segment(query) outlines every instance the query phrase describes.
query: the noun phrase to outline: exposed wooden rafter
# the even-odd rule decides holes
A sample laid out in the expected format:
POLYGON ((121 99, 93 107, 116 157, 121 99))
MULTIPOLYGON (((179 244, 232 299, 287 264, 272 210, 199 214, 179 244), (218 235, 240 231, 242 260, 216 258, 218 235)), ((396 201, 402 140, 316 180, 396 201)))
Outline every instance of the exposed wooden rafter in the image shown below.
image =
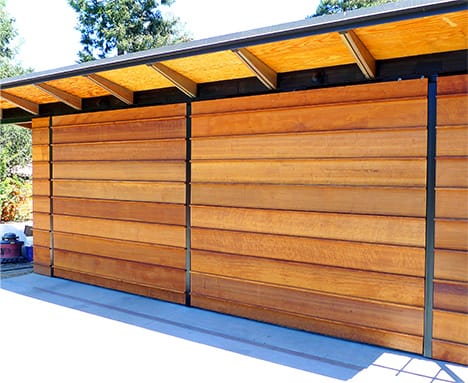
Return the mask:
POLYGON ((195 98, 197 95, 197 83, 168 67, 163 64, 159 63, 154 63, 154 64, 149 65, 159 73, 165 77, 170 81, 180 90, 191 98, 195 98))
POLYGON ((132 105, 134 102, 134 92, 118 84, 99 75, 95 74, 90 74, 86 76, 96 84, 106 90, 119 99, 128 105, 132 105))
POLYGON ((0 91, 0 97, 9 102, 26 111, 35 115, 39 115, 39 104, 33 102, 4 91, 0 91))
POLYGON ((248 66, 257 77, 267 88, 271 90, 276 89, 277 85, 277 73, 257 57, 250 52, 244 48, 240 48, 232 50, 241 60, 243 62, 248 66))
POLYGON ((345 44, 348 48, 354 57, 358 66, 364 75, 368 79, 374 79, 376 76, 376 62, 374 58, 367 48, 362 42, 353 30, 348 31, 340 32, 340 36, 345 44))
POLYGON ((39 83, 34 85, 35 86, 64 103, 77 110, 82 110, 82 99, 79 97, 69 93, 57 88, 45 83, 39 83))

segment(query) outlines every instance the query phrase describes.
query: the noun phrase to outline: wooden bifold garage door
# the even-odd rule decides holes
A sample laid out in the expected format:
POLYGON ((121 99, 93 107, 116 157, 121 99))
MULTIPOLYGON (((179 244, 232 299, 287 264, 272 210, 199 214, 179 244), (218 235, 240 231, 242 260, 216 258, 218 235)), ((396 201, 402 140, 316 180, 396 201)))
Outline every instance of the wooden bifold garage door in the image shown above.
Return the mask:
POLYGON ((433 229, 426 232, 428 184, 429 79, 407 80, 235 98, 192 102, 189 109, 181 104, 36 119, 33 123, 34 229, 36 271, 45 272, 52 266, 54 275, 218 311, 335 336, 420 353, 433 312, 425 312, 426 292, 434 290, 433 345, 434 357, 468 364, 468 301, 467 256, 468 188, 467 117, 466 75, 438 79, 437 134, 435 210, 433 229), (427 272, 426 237, 434 233, 434 285, 425 286, 427 272), (189 217, 186 201, 191 203, 189 217))

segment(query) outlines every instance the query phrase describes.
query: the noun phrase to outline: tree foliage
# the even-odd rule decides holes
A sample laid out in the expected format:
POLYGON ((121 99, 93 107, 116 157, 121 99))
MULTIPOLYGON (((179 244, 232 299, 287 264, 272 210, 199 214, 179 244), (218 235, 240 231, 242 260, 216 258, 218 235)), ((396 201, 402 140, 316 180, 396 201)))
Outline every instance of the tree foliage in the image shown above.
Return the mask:
POLYGON ((179 19, 175 18, 163 17, 159 6, 170 6, 175 0, 68 0, 69 5, 78 13, 79 29, 81 36, 82 49, 78 54, 81 62, 89 61, 101 58, 149 49, 161 46, 189 40, 189 36, 181 30, 179 19))
POLYGON ((321 0, 313 16, 319 16, 329 14, 334 14, 341 13, 361 8, 369 7, 397 1, 398 0, 321 0))

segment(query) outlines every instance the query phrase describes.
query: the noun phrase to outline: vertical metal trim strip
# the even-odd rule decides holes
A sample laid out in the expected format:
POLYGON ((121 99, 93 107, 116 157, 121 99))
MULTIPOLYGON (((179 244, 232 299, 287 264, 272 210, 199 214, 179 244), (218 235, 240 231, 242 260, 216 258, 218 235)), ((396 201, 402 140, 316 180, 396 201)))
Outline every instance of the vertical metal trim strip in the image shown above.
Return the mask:
POLYGON ((52 122, 53 120, 51 115, 49 118, 49 126, 48 130, 49 134, 49 196, 50 202, 49 200, 50 206, 50 275, 53 276, 54 256, 54 227, 53 204, 53 144, 53 131, 52 122))
POLYGON ((435 223, 435 198, 436 176, 436 134, 437 112, 437 75, 431 75, 428 82, 427 117, 427 173, 426 177, 427 181, 426 188, 426 242, 425 265, 425 289, 424 312, 424 326, 423 355, 427 357, 432 357, 433 318, 433 293, 434 271, 434 245, 435 223))
POLYGON ((186 108, 186 194, 185 198, 186 210, 186 259, 185 257, 186 265, 186 297, 185 302, 187 306, 191 306, 191 209, 191 158, 192 154, 191 139, 192 134, 191 123, 191 103, 188 101, 186 108))

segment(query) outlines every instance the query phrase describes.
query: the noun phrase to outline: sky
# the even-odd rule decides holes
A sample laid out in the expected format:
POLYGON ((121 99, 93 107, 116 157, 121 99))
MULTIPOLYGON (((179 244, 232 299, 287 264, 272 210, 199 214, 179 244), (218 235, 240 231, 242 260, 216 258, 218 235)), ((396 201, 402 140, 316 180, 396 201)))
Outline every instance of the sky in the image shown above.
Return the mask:
MULTIPOLYGON (((7 10, 16 20, 15 25, 19 33, 19 39, 20 49, 17 57, 23 66, 32 68, 36 71, 52 69, 75 64, 77 60, 77 53, 80 49, 80 33, 75 29, 77 22, 76 14, 68 4, 66 0, 7 0, 7 10)), ((313 14, 320 0, 178 0, 169 8, 165 7, 170 14, 179 18, 185 24, 185 28, 195 40, 267 26, 304 19, 308 15, 313 14)))

